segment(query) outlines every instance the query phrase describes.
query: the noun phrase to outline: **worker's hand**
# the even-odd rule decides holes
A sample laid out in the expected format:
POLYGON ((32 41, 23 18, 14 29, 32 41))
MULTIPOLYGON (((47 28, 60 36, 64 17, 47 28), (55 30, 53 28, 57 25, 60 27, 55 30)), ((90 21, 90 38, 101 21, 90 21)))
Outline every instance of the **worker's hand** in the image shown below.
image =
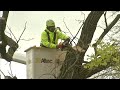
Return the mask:
POLYGON ((57 50, 58 48, 62 49, 63 47, 63 43, 61 42, 56 46, 57 50))
POLYGON ((60 27, 58 27, 56 28, 60 30, 58 31, 62 31, 60 27))

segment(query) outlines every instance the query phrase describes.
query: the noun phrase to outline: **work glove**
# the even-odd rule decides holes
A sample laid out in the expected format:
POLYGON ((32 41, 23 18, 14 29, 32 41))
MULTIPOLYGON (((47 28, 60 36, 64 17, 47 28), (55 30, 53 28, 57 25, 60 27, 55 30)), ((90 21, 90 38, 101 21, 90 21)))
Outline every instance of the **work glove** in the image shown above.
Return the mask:
POLYGON ((61 41, 57 46, 56 44, 56 48, 59 49, 59 48, 62 49, 63 47, 63 43, 61 41))

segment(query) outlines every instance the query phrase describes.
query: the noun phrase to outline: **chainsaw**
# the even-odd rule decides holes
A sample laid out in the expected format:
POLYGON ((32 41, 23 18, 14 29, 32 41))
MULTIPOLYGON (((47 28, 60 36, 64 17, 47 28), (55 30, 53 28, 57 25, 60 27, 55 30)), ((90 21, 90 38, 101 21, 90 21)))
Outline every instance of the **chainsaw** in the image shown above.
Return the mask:
POLYGON ((70 46, 69 41, 70 43, 70 39, 69 38, 67 39, 62 43, 62 47, 61 50, 62 50, 66 47, 70 46))

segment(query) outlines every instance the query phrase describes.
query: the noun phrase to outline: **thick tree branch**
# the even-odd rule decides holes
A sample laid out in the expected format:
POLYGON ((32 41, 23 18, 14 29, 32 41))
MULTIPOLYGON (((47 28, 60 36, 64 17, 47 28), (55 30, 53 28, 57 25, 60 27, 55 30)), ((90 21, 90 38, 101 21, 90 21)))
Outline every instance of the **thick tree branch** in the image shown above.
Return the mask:
POLYGON ((104 37, 111 29, 117 22, 120 18, 120 14, 118 14, 114 20, 110 23, 111 24, 107 26, 107 27, 101 35, 95 44, 93 44, 94 49, 95 51, 95 55, 97 53, 96 50, 97 46, 101 41, 104 37))
POLYGON ((6 23, 8 18, 9 12, 9 11, 3 11, 3 13, 2 17, 5 18, 6 23))
POLYGON ((8 50, 7 54, 11 56, 7 58, 9 58, 12 57, 16 50, 17 50, 18 46, 18 44, 11 38, 6 35, 5 38, 6 36, 7 41, 7 45, 11 46, 10 47, 8 50))
POLYGON ((4 32, 6 27, 7 20, 9 12, 10 11, 3 11, 3 15, 1 19, 0 17, 0 41, 2 41, 2 43, 0 45, 0 49, 1 57, 6 60, 10 62, 11 60, 12 62, 12 57, 16 50, 17 50, 18 46, 18 45, 14 40, 10 38, 6 35, 5 34, 4 32), (6 51, 6 47, 7 45, 11 47, 9 48, 7 54, 6 51))

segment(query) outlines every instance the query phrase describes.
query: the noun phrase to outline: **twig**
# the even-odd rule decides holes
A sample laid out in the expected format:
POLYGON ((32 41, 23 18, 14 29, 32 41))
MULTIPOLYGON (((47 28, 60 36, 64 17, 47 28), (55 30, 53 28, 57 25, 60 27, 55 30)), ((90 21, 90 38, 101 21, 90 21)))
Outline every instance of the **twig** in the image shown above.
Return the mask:
POLYGON ((12 37, 11 33, 4 31, 9 34, 11 38, 12 38, 12 37))
POLYGON ((108 27, 106 15, 107 11, 104 13, 104 16, 106 28, 108 27))
POLYGON ((99 25, 96 27, 102 28, 103 30, 105 29, 101 26, 99 25))
POLYGON ((110 15, 107 19, 111 17, 117 13, 118 12, 113 12, 112 15, 110 15))
POLYGON ((13 77, 11 66, 11 62, 10 61, 9 65, 11 73, 8 73, 13 77))
POLYGON ((17 43, 17 40, 15 36, 12 32, 8 25, 7 26, 9 30, 12 34, 14 38, 16 41, 17 43))
POLYGON ((27 23, 26 21, 24 29, 19 38, 17 42, 17 44, 20 40, 20 39, 22 36, 26 28, 26 23, 27 23))
POLYGON ((25 40, 27 39, 21 39, 19 40, 29 41, 35 39, 33 38, 29 39, 25 40))
POLYGON ((74 37, 69 29, 66 24, 64 20, 65 16, 63 19, 63 21, 65 25, 72 37, 74 37))
POLYGON ((0 68, 1 73, 4 75, 5 78, 5 75, 0 68))
POLYGON ((84 21, 82 20, 78 20, 74 19, 79 22, 79 24, 84 21))
POLYGON ((85 12, 84 14, 81 10, 81 12, 84 16, 84 21, 85 19, 85 12))
POLYGON ((78 31, 71 41, 70 42, 70 43, 75 39, 82 27, 84 23, 83 21, 83 23, 80 27, 78 31))

